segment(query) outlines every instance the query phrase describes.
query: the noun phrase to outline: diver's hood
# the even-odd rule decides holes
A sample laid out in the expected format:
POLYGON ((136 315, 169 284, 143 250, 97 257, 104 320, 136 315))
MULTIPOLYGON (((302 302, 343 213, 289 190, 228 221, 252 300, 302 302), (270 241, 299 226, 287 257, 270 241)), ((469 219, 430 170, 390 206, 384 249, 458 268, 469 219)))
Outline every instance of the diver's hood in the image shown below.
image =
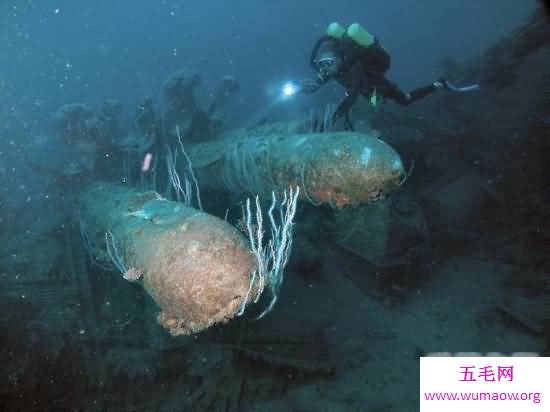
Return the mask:
POLYGON ((333 37, 326 35, 319 39, 315 45, 312 51, 310 62, 312 67, 315 71, 320 72, 324 68, 322 63, 326 61, 328 57, 327 56, 332 55, 334 59, 338 60, 340 57, 339 48, 340 50, 339 40, 333 37))

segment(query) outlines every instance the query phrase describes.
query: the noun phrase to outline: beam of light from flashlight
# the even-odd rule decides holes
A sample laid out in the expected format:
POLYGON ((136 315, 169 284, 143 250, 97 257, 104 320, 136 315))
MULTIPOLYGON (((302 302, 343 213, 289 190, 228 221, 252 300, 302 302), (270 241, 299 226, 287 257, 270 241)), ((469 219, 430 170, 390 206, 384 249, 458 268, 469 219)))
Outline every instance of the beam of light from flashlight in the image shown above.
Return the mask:
POLYGON ((295 84, 291 82, 288 82, 283 85, 282 92, 283 97, 289 98, 293 96, 297 93, 298 89, 296 85, 295 84))
POLYGON ((274 108, 280 104, 285 102, 292 98, 300 91, 300 87, 295 82, 289 81, 283 84, 275 98, 268 104, 256 113, 252 119, 248 122, 251 126, 255 124, 259 121, 262 121, 274 108))

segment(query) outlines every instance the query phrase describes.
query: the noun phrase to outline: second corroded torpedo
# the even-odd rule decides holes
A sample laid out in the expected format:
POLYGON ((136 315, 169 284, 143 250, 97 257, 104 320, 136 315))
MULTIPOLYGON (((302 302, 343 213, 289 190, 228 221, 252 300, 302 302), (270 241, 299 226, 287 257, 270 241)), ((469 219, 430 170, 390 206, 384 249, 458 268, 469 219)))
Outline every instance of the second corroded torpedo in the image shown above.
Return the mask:
POLYGON ((251 284, 251 275, 256 269, 257 263, 247 241, 237 229, 220 219, 176 202, 169 201, 152 192, 139 192, 121 185, 102 183, 90 186, 79 197, 81 225, 86 234, 87 244, 97 260, 104 264, 113 261, 126 280, 142 279, 143 286, 160 308, 158 322, 173 335, 184 335, 196 333, 214 324, 227 321, 235 316, 249 301, 253 301, 259 289, 256 284, 251 284))

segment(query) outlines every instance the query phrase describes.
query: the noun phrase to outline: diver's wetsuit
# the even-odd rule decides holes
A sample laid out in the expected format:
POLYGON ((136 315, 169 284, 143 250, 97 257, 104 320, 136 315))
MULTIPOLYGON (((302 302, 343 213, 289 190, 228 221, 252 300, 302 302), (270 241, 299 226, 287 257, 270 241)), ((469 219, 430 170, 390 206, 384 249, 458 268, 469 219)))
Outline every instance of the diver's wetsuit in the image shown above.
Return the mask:
POLYGON ((345 36, 340 40, 329 36, 324 36, 316 42, 311 55, 310 63, 315 71, 320 72, 316 61, 319 50, 322 45, 328 45, 336 55, 342 59, 342 64, 337 75, 331 78, 321 77, 316 81, 320 86, 332 79, 338 81, 346 90, 346 96, 335 111, 335 120, 343 115, 347 118, 352 107, 359 95, 369 98, 374 95, 393 100, 401 105, 408 105, 433 93, 438 89, 432 84, 414 90, 408 94, 404 93, 398 86, 387 79, 385 75, 391 64, 391 58, 377 40, 370 47, 364 47, 359 45, 349 37, 345 36))

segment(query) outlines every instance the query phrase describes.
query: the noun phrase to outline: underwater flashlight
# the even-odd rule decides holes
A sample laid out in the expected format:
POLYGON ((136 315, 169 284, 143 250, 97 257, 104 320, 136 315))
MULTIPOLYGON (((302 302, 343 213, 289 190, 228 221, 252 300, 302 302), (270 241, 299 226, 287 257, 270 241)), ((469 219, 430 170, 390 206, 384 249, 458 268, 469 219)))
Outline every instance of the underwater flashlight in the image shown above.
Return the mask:
POLYGON ((288 98, 292 97, 293 96, 297 93, 298 89, 298 88, 295 84, 291 82, 288 82, 283 85, 282 92, 283 97, 288 98))

